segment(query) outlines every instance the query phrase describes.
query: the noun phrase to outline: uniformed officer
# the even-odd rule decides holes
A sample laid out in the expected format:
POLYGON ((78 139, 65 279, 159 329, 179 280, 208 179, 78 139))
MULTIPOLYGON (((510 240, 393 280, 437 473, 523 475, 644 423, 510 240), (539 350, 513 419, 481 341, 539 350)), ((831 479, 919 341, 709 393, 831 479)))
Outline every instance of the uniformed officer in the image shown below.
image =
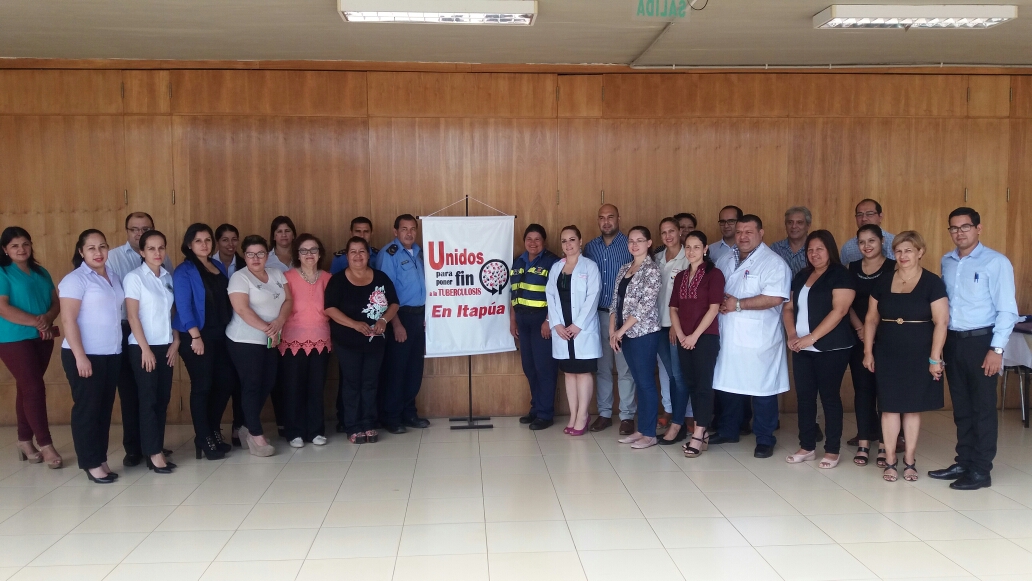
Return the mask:
POLYGON ((531 430, 545 429, 553 424, 554 404, 558 366, 552 355, 551 335, 545 291, 550 269, 559 258, 544 247, 547 237, 544 227, 535 223, 526 228, 524 236, 525 252, 514 260, 510 275, 511 292, 510 333, 518 340, 523 370, 528 380, 531 393, 531 405, 529 414, 520 418, 521 424, 528 424, 531 430))
POLYGON ((387 365, 387 384, 385 398, 385 427, 392 434, 406 433, 406 427, 425 428, 431 424, 428 420, 418 417, 415 403, 421 384, 424 366, 425 342, 424 310, 426 295, 423 260, 420 247, 415 243, 418 227, 416 218, 410 214, 402 214, 395 219, 394 226, 395 239, 377 255, 375 268, 384 272, 392 280, 399 298, 400 309, 388 328, 386 353, 387 365))
MULTIPOLYGON (((360 237, 364 239, 368 242, 371 242, 372 232, 372 225, 371 220, 363 216, 359 216, 351 220, 350 227, 351 235, 360 237)), ((330 271, 332 275, 347 269, 348 264, 346 248, 334 253, 334 257, 331 264, 330 271)), ((376 257, 378 253, 378 249, 370 245, 369 250, 369 264, 374 266, 376 257)))

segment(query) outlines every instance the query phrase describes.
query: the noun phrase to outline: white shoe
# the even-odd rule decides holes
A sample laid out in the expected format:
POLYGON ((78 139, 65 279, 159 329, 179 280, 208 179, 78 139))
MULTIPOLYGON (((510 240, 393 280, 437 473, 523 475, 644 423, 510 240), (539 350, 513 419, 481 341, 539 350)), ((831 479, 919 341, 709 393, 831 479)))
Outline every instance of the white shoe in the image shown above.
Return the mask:
POLYGON ((313 445, 320 446, 324 446, 327 442, 327 438, 324 436, 320 435, 315 437, 314 437, 312 441, 313 445))
POLYGON ((292 439, 289 443, 290 446, 294 448, 301 448, 304 446, 304 442, 302 438, 299 437, 292 439))

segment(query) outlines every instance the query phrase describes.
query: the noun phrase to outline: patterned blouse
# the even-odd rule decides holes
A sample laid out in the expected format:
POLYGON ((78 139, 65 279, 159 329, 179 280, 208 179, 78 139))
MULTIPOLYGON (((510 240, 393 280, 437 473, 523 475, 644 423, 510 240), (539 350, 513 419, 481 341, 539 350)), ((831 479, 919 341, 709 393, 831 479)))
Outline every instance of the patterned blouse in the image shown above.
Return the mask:
MULTIPOLYGON (((635 338, 661 330, 658 307, 662 271, 651 258, 647 256, 631 279, 626 291, 623 303, 623 318, 635 317, 636 322, 626 333, 624 337, 635 338)), ((626 274, 633 262, 629 262, 620 267, 616 279, 610 311, 615 313, 620 306, 619 284, 626 274)))

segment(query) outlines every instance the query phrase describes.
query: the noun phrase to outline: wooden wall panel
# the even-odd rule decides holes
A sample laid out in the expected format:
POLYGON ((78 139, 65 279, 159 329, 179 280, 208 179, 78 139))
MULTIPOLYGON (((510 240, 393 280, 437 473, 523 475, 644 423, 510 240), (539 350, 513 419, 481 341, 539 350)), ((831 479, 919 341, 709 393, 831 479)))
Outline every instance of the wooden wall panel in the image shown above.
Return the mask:
POLYGON ((968 109, 967 113, 969 117, 1008 117, 1010 113, 1010 101, 1011 77, 1004 75, 969 75, 968 109))
POLYGON ((366 74, 361 72, 288 71, 245 71, 204 70, 198 71, 171 71, 172 95, 172 111, 176 114, 213 114, 362 117, 366 116, 366 74))
POLYGON ((1011 89, 1010 116, 1013 118, 1032 118, 1032 76, 1011 76, 1011 89))
POLYGON ((602 117, 602 101, 603 75, 560 75, 558 79, 559 96, 558 111, 558 117, 602 117))
POLYGON ((391 73, 369 72, 368 76, 369 90, 369 116, 377 117, 555 117, 557 109, 556 96, 556 75, 543 74, 487 73, 391 73))
POLYGON ((2 70, 0 74, 0 114, 57 115, 109 115, 122 113, 121 88, 122 71, 112 70, 95 71, 91 70, 2 70))
POLYGON ((601 150, 601 121, 597 119, 560 119, 558 134, 558 179, 559 201, 555 233, 550 233, 549 246, 559 257, 563 255, 559 242, 561 233, 559 229, 567 225, 576 225, 581 231, 585 243, 597 234, 597 211, 602 203, 603 192, 601 150))
POLYGON ((967 106, 967 78, 962 75, 888 75, 838 74, 831 75, 813 74, 778 74, 776 102, 787 101, 787 114, 797 116, 916 117, 948 117, 965 115, 967 106))
POLYGON ((122 71, 124 114, 170 114, 171 103, 170 94, 170 71, 122 71))
MULTIPOLYGON (((964 204, 979 211, 984 227, 980 240, 989 247, 1003 251, 1007 248, 1008 215, 1010 208, 1007 198, 1010 154, 1010 122, 1006 120, 980 119, 967 121, 965 133, 967 144, 964 185, 968 192, 968 201, 964 204)), ((947 252, 953 244, 941 225, 937 237, 946 238, 947 252)), ((942 221, 944 226, 948 225, 948 213, 951 207, 942 221)))
POLYGON ((1032 275, 1032 248, 1029 243, 1029 226, 1032 222, 1032 166, 1029 162, 1032 157, 1032 119, 1011 120, 1009 129, 1010 147, 1008 184, 1011 190, 1007 213, 1008 237, 1006 252, 1015 269, 1015 281, 1018 292, 1018 306, 1020 314, 1032 313, 1032 275))

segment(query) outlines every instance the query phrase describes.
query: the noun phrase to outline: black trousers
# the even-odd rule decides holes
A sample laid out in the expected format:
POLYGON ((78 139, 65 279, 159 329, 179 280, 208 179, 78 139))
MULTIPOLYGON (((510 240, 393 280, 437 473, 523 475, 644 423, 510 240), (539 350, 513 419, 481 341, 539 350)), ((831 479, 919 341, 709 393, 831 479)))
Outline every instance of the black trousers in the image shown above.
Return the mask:
POLYGON ((518 311, 515 316, 519 335, 519 344, 522 368, 528 380, 531 394, 531 404, 530 413, 542 420, 553 420, 558 368, 558 363, 552 356, 552 341, 541 337, 541 327, 547 317, 547 308, 518 311))
POLYGON ((678 352, 682 375, 684 381, 687 387, 697 426, 708 427, 713 426, 714 412, 714 399, 713 380, 716 360, 720 349, 719 336, 710 334, 703 334, 699 338, 694 349, 687 350, 678 345, 678 352))
POLYGON ((388 325, 388 331, 386 336, 387 386, 385 397, 385 422, 388 427, 400 425, 406 420, 414 420, 417 416, 415 401, 422 383, 426 339, 423 312, 421 308, 417 311, 405 310, 398 311, 397 317, 407 332, 407 340, 403 342, 396 342, 392 325, 388 325))
POLYGON ((167 409, 170 401, 174 367, 167 365, 167 354, 170 344, 150 346, 156 361, 154 371, 148 372, 142 368, 142 349, 137 345, 129 345, 127 358, 133 368, 139 395, 139 429, 142 453, 146 456, 152 456, 161 453, 163 448, 167 409))
POLYGON ((825 416, 825 436, 824 449, 827 454, 839 454, 843 425, 843 409, 840 390, 843 377, 851 355, 851 349, 820 352, 802 351, 792 353, 795 384, 797 392, 798 417, 800 448, 807 450, 816 450, 816 437, 817 397, 819 393, 825 416))
POLYGON ((875 374, 869 371, 863 366, 864 352, 864 345, 860 342, 850 350, 849 368, 854 389, 854 402, 857 427, 858 440, 881 441, 881 416, 877 400, 877 390, 875 374))
POLYGON ((230 394, 239 389, 239 379, 234 365, 230 358, 227 348, 228 340, 223 336, 209 336, 201 334, 204 345, 204 355, 195 355, 188 340, 180 344, 179 352, 191 380, 190 409, 195 432, 195 444, 202 445, 205 439, 220 429, 221 419, 229 400, 230 394))
POLYGON ((279 350, 260 344, 240 343, 228 339, 227 346, 230 356, 238 372, 241 388, 244 425, 250 434, 256 436, 263 435, 261 412, 276 382, 279 359, 279 350))
POLYGON ((280 375, 283 381, 283 403, 285 437, 289 440, 300 437, 305 441, 310 441, 317 436, 325 436, 324 405, 323 395, 330 350, 324 348, 322 352, 314 350, 307 354, 302 348, 295 354, 288 348, 279 361, 280 375))
POLYGON ((991 471, 997 450, 998 420, 996 409, 997 397, 996 392, 997 376, 986 377, 981 366, 991 347, 992 334, 966 338, 960 338, 956 332, 949 330, 944 349, 944 359, 946 363, 946 376, 953 405, 954 418, 957 429, 956 462, 967 469, 987 473, 991 471))
POLYGON ((121 324, 122 328, 122 354, 120 371, 118 379, 117 388, 120 404, 123 429, 123 445, 126 455, 142 455, 141 444, 140 419, 140 402, 135 372, 128 356, 129 348, 128 338, 131 333, 131 329, 128 321, 123 320, 121 324))
POLYGON ((287 393, 287 387, 288 379, 285 374, 285 370, 280 366, 277 370, 277 376, 272 388, 270 395, 275 422, 278 428, 286 436, 285 427, 290 421, 290 417, 291 413, 290 408, 289 397, 287 393))
POLYGON ((92 365, 92 375, 87 378, 80 377, 76 364, 75 357, 70 349, 62 349, 61 358, 63 367, 71 388, 73 403, 71 414, 71 430, 79 469, 95 469, 107 460, 107 454, 112 413, 117 384, 121 370, 122 355, 86 355, 92 365))
POLYGON ((342 398, 340 404, 343 410, 343 424, 347 435, 374 429, 377 418, 377 385, 384 353, 383 343, 378 346, 374 345, 369 351, 360 351, 334 343, 334 349, 338 362, 343 383, 342 398))

